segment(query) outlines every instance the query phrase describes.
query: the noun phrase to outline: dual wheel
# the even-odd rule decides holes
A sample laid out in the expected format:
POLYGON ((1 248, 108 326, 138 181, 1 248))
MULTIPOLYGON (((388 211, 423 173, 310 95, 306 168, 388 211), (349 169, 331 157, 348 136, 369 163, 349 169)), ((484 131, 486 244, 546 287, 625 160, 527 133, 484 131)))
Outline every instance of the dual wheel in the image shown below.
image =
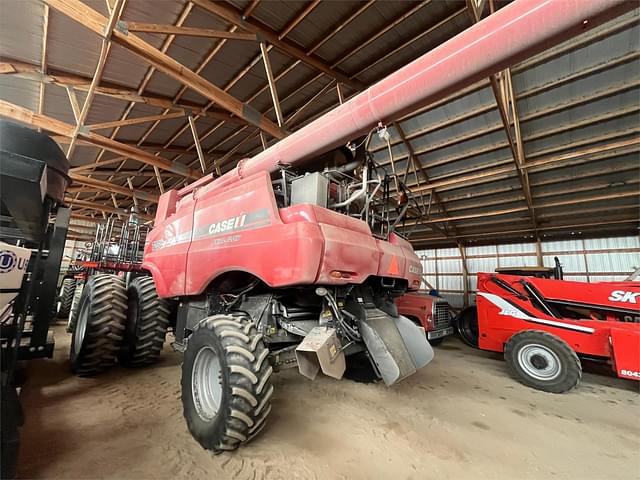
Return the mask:
MULTIPOLYGON (((271 381, 273 370, 268 358, 269 352, 254 322, 246 315, 214 315, 199 322, 188 339, 182 366, 182 399, 184 416, 191 434, 205 448, 217 453, 235 449, 255 437, 262 429, 271 410, 271 398, 274 390, 271 381)), ((113 275, 95 275, 86 284, 78 305, 71 347, 71 366, 74 373, 84 376, 100 373, 118 362, 128 366, 146 366, 154 363, 160 355, 169 321, 169 305, 157 296, 152 277, 137 277, 126 288, 123 279, 113 275)))
POLYGON ((72 371, 76 374, 83 376, 95 375, 109 368, 117 362, 127 366, 146 366, 156 362, 161 352, 169 322, 169 307, 166 301, 159 298, 151 277, 139 277, 132 280, 127 288, 123 279, 114 275, 100 274, 91 277, 84 286, 69 326, 72 331, 72 337, 70 357, 72 371))

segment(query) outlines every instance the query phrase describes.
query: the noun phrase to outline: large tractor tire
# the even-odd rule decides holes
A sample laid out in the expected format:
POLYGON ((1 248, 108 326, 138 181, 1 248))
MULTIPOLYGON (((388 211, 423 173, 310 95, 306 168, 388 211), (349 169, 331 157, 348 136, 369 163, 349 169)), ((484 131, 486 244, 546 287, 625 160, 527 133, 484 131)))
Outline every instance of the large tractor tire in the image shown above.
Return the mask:
POLYGON ((76 324, 73 332, 70 355, 72 372, 81 376, 90 376, 101 372, 114 365, 120 350, 125 328, 127 302, 125 284, 122 279, 114 275, 100 274, 90 278, 85 285, 78 309, 76 324))
POLYGON ((510 338, 505 347, 504 356, 511 374, 523 384, 544 391, 554 393, 563 393, 572 389, 579 384, 582 372, 580 361, 576 353, 568 344, 558 337, 544 331, 528 330, 517 333, 510 338))
POLYGON ((75 290, 76 288, 76 280, 72 278, 64 278, 59 291, 56 313, 56 317, 60 319, 68 318, 70 313, 75 290))
POLYGON ((479 337, 478 318, 477 310, 476 306, 470 306, 461 311, 455 319, 455 323, 456 329, 463 342, 472 347, 478 348, 479 337))
POLYGON ((274 390, 270 380, 273 370, 268 359, 268 351, 254 323, 248 317, 239 315, 214 315, 201 321, 188 339, 182 367, 182 398, 184 415, 189 429, 193 436, 204 448, 219 453, 223 451, 234 450, 257 435, 264 426, 271 407, 270 400, 274 390))
POLYGON ((68 319, 66 331, 71 334, 74 331, 77 320, 77 316, 79 308, 80 301, 84 288, 84 283, 76 283, 76 287, 74 293, 71 305, 70 313, 68 319))
POLYGON ((152 277, 137 277, 131 281, 127 289, 128 308, 127 313, 127 322, 121 350, 119 354, 119 360, 124 366, 141 367, 151 365, 158 360, 164 343, 169 322, 169 315, 170 309, 167 301, 159 298, 152 277))

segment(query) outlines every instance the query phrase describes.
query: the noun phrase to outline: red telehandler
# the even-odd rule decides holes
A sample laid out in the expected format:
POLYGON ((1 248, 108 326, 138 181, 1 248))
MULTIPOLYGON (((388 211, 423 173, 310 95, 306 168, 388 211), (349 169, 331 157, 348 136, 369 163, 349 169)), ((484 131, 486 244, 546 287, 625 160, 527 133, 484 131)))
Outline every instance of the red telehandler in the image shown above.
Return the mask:
POLYGON ((488 273, 478 273, 477 305, 462 311, 457 320, 458 331, 465 342, 473 347, 503 353, 510 372, 523 383, 534 388, 554 393, 566 392, 578 385, 582 375, 581 358, 608 363, 619 377, 640 381, 640 282, 611 282, 589 283, 563 280, 561 270, 558 265, 554 271, 559 272, 556 278, 488 273))
POLYGON ((172 323, 176 349, 185 353, 182 368, 182 403, 189 431, 203 447, 217 452, 235 449, 261 431, 270 409, 272 371, 296 365, 302 374, 313 379, 319 371, 341 379, 349 356, 368 357, 377 376, 390 386, 427 364, 434 356, 423 329, 397 313, 393 299, 420 286, 422 267, 409 242, 394 231, 407 214, 420 216, 419 206, 396 176, 382 169, 366 151, 373 133, 388 141, 385 126, 407 114, 540 51, 632 9, 634 5, 616 0, 585 2, 581 0, 517 0, 250 159, 241 160, 234 169, 217 178, 210 174, 180 190, 170 190, 160 197, 153 230, 148 235, 142 265, 152 276, 137 278, 126 287, 123 278, 101 274, 87 281, 80 303, 71 354, 72 369, 81 375, 99 372, 116 361, 137 366, 152 363, 160 353, 168 323, 172 323), (178 306, 176 316, 169 319, 169 301, 178 306))

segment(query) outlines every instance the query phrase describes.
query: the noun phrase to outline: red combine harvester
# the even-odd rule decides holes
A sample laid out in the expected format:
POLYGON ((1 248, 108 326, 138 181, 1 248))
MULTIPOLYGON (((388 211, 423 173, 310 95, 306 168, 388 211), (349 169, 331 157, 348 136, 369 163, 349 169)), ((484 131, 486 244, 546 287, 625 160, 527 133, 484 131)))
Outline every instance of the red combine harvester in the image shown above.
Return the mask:
POLYGON ((503 352, 511 373, 526 385, 549 392, 562 393, 578 385, 582 372, 580 358, 609 363, 619 377, 640 381, 640 282, 614 282, 588 283, 524 276, 489 273, 478 273, 477 306, 462 312, 458 319, 459 332, 464 341, 470 345, 485 350, 503 352))
POLYGON ((203 447, 219 452, 236 448, 260 432, 271 409, 271 373, 278 369, 296 365, 302 374, 313 379, 319 371, 341 379, 348 356, 368 357, 376 374, 390 386, 427 364, 434 355, 422 328, 397 313, 393 299, 420 286, 422 267, 409 242, 394 232, 406 213, 420 215, 419 208, 397 177, 379 167, 367 151, 368 139, 376 133, 386 140, 386 129, 375 125, 390 122, 540 51, 632 9, 633 5, 617 0, 594 2, 555 0, 542 2, 518 0, 428 53, 250 159, 241 160, 234 169, 217 178, 210 174, 181 190, 170 190, 160 197, 153 230, 148 235, 142 265, 153 277, 138 277, 127 285, 121 277, 100 274, 87 281, 80 303, 71 354, 72 369, 80 374, 94 374, 118 361, 127 365, 148 365, 158 358, 169 323, 174 327, 175 348, 185 353, 182 369, 182 398, 184 414, 191 433, 203 447), (170 302, 178 305, 175 318, 169 317, 170 302))

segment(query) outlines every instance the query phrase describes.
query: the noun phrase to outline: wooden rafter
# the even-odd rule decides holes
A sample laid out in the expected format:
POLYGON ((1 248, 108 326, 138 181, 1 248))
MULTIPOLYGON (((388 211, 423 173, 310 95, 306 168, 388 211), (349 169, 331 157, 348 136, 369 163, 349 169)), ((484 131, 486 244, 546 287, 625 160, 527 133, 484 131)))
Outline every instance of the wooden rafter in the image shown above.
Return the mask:
POLYGON ((282 112, 276 86, 274 79, 270 61, 268 53, 267 46, 264 42, 260 42, 260 48, 263 61, 270 91, 277 120, 279 126, 284 125, 282 112))
MULTIPOLYGON (((90 201, 82 200, 75 199, 70 197, 65 197, 65 203, 69 204, 73 207, 85 208, 111 214, 122 215, 127 215, 130 213, 125 209, 121 208, 117 208, 112 206, 90 201)), ((145 214, 138 214, 141 218, 147 221, 152 221, 153 217, 149 215, 145 214)))
POLYGON ((88 125, 86 126, 90 131, 114 128, 115 127, 120 127, 134 125, 151 122, 158 120, 165 120, 179 118, 185 116, 185 112, 182 110, 176 112, 164 114, 132 118, 132 119, 112 121, 88 125))
MULTIPOLYGON (((501 72, 500 78, 495 74, 489 76, 491 88, 498 110, 509 148, 511 152, 515 169, 529 213, 533 229, 537 231, 537 223, 534 203, 527 173, 525 168, 524 150, 517 115, 515 96, 510 82, 511 76, 509 68, 501 72), (510 80, 503 85, 508 85, 508 94, 506 89, 502 89, 500 84, 507 76, 510 80), (516 139, 512 131, 512 123, 517 124, 516 139)), ((468 10, 473 23, 480 22, 484 6, 484 2, 477 0, 467 0, 468 10)), ((491 2, 491 13, 493 13, 493 2, 491 2)))
MULTIPOLYGON (((111 47, 111 40, 115 26, 119 19, 124 9, 127 0, 115 0, 109 17, 104 24, 102 32, 98 32, 103 36, 101 45, 101 49, 93 77, 85 98, 83 106, 79 114, 76 119, 76 125, 67 152, 67 158, 71 158, 75 149, 76 141, 91 108, 96 89, 101 80, 102 76, 111 47)), ((71 90, 68 90, 71 101, 75 96, 71 90)))
POLYGON ((214 30, 202 28, 189 27, 170 25, 135 22, 127 22, 127 27, 129 32, 140 32, 190 36, 227 39, 231 40, 256 41, 258 37, 253 33, 229 32, 228 31, 214 30))
POLYGON ((158 199, 158 195, 142 191, 142 190, 133 191, 132 189, 123 187, 118 185, 89 177, 72 172, 69 173, 72 180, 77 183, 95 188, 102 191, 118 193, 125 196, 147 201, 154 203, 157 203, 158 199))
MULTIPOLYGON (((43 30, 40 63, 40 72, 42 75, 46 75, 47 69, 48 41, 49 15, 49 7, 45 3, 43 6, 43 30)), ((40 83, 40 87, 39 91, 37 113, 42 114, 44 109, 45 87, 46 89, 45 83, 40 83)))
MULTIPOLYGON (((178 62, 166 54, 144 41, 136 35, 115 30, 112 35, 112 41, 119 44, 146 61, 157 69, 216 103, 231 113, 264 130, 276 138, 282 138, 286 135, 279 127, 250 107, 178 62)), ((77 0, 44 0, 47 4, 96 33, 100 34, 104 31, 108 21, 103 15, 77 0)))
MULTIPOLYGON (((155 156, 135 147, 118 142, 102 136, 93 132, 78 132, 79 137, 91 144, 149 165, 155 166, 189 178, 199 178, 201 174, 181 164, 171 162, 161 157, 155 156)), ((75 127, 66 123, 44 115, 38 114, 22 107, 0 100, 0 116, 17 121, 31 127, 37 128, 70 138, 74 135, 75 127)))
MULTIPOLYGON (((101 82, 95 89, 96 94, 130 102, 168 109, 180 109, 186 117, 187 109, 196 115, 205 116, 215 120, 244 125, 246 121, 238 117, 233 116, 221 109, 211 108, 206 110, 200 105, 187 101, 175 102, 173 98, 156 95, 140 95, 135 89, 125 86, 101 82)), ((0 74, 9 75, 28 80, 37 81, 43 84, 54 84, 64 88, 69 87, 79 91, 88 91, 91 83, 91 78, 67 72, 52 70, 42 75, 39 66, 7 57, 0 59, 0 74)))
POLYGON ((365 86, 357 81, 349 79, 346 75, 332 68, 325 62, 313 55, 307 55, 303 50, 292 43, 280 38, 278 33, 265 25, 253 19, 244 19, 242 13, 230 5, 219 2, 214 2, 207 0, 192 0, 196 5, 226 21, 243 29, 260 35, 270 44, 284 53, 305 63, 342 83, 357 89, 361 89, 365 86))

